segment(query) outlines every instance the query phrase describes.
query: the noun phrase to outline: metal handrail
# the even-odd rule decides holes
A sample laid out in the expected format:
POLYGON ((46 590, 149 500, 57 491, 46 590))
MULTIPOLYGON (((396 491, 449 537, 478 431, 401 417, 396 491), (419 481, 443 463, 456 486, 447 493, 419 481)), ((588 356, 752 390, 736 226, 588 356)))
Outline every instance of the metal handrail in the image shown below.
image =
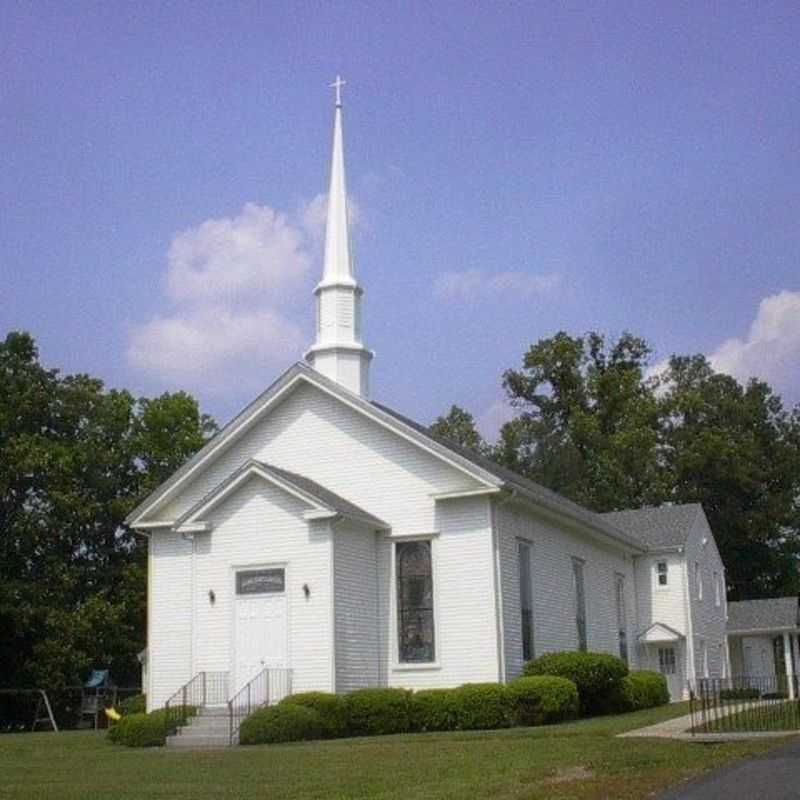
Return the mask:
POLYGON ((249 681, 228 701, 229 719, 229 743, 232 745, 242 723, 252 713, 260 708, 276 703, 292 693, 292 670, 287 668, 265 667, 249 681))
POLYGON ((184 726, 194 710, 212 704, 225 702, 228 695, 228 673, 203 671, 198 673, 168 699, 165 704, 168 731, 172 732, 178 728, 184 726))

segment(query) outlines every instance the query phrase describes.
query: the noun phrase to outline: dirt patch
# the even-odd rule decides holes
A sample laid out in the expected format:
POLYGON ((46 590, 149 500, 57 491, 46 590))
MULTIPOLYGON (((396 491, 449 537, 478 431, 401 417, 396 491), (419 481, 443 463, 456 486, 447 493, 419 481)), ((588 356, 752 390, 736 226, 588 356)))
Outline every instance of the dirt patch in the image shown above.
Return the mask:
POLYGON ((592 779, 595 775, 592 771, 583 766, 573 766, 559 769, 554 776, 552 776, 543 782, 547 784, 558 784, 592 779))

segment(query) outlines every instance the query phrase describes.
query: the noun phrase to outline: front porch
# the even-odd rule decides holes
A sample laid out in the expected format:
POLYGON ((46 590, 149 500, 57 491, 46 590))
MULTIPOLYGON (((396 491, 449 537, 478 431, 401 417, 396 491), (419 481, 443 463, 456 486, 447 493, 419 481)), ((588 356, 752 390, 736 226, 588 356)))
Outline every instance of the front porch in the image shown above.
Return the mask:
POLYGON ((640 650, 640 662, 644 668, 658 672, 665 675, 672 703, 687 698, 687 664, 685 638, 680 632, 662 623, 655 623, 637 637, 640 650))

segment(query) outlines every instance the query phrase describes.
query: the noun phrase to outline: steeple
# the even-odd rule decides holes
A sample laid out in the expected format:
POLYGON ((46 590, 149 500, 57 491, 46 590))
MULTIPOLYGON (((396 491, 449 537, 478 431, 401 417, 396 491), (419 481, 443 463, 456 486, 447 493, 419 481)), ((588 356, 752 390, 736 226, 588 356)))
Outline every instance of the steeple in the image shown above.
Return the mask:
POLYGON ((339 76, 331 86, 335 89, 334 134, 326 229, 323 276, 314 291, 317 299, 317 334, 315 343, 306 354, 306 359, 313 368, 365 398, 369 390, 369 364, 374 354, 364 346, 361 337, 361 302, 363 291, 356 281, 350 241, 343 145, 341 89, 344 83, 339 76))

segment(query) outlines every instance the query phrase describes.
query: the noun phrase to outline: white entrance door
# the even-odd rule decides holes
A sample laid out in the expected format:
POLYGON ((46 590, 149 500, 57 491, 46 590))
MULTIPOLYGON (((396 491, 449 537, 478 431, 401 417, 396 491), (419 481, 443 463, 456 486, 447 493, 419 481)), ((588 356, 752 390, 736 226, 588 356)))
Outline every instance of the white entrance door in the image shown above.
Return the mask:
POLYGON ((660 643, 655 646, 655 665, 658 671, 665 676, 670 694, 670 698, 673 702, 681 700, 683 696, 684 684, 680 644, 676 643, 660 643))
POLYGON ((287 613, 287 602, 285 588, 285 570, 280 568, 237 571, 236 578, 234 685, 236 692, 266 667, 287 668, 287 642, 288 636, 287 613))

